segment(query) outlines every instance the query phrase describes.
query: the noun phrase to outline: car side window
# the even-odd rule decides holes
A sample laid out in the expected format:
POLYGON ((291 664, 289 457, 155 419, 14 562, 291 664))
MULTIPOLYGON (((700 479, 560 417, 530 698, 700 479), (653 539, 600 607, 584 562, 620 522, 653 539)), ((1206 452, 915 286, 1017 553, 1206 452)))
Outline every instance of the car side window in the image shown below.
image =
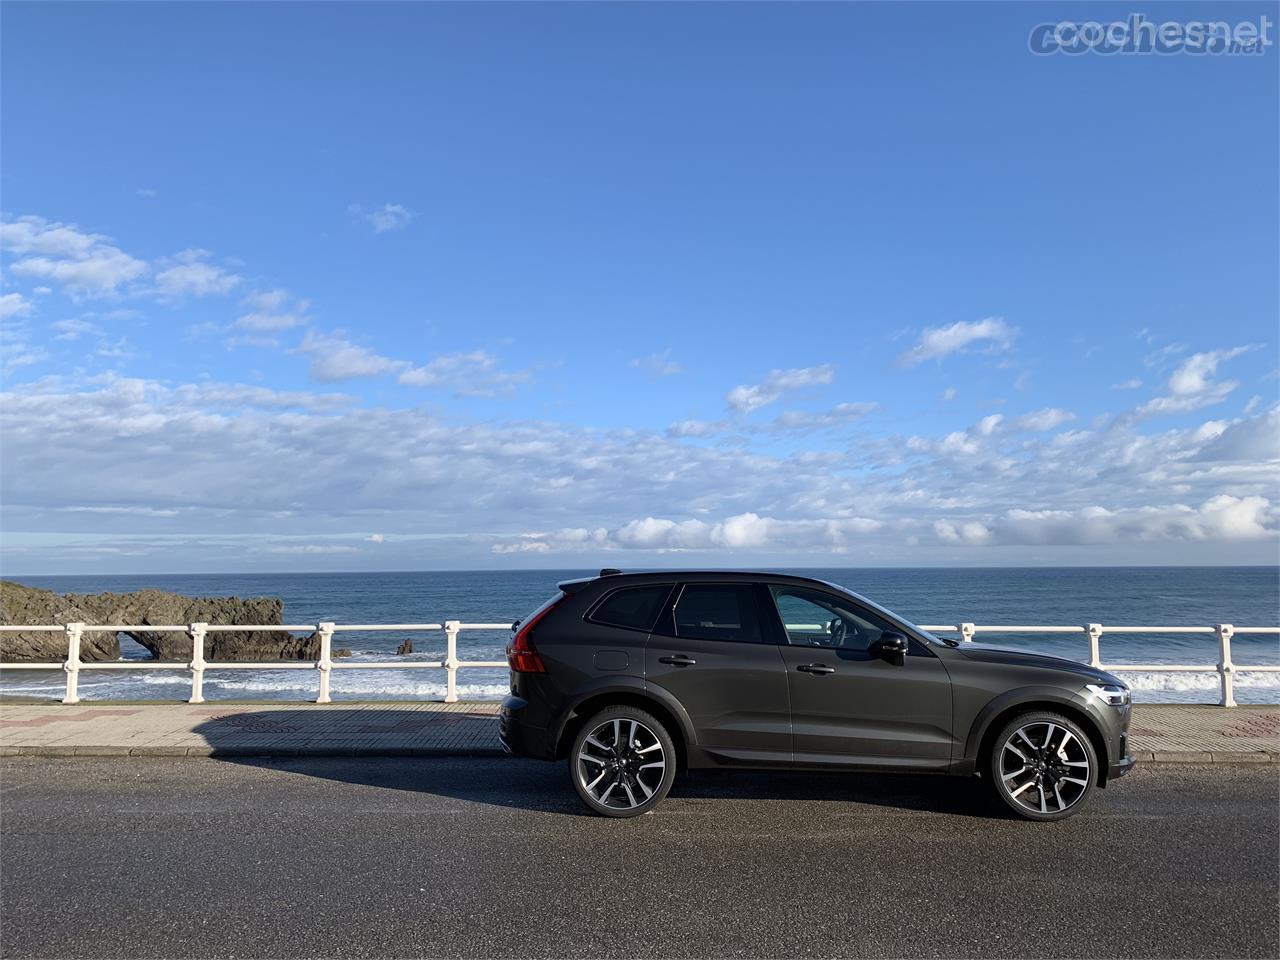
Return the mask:
POLYGON ((671 589, 671 583, 622 588, 610 593, 593 609, 588 618, 592 622, 647 632, 651 629, 658 614, 671 589))
POLYGON ((681 638, 762 643, 762 633, 758 613, 756 594, 753 585, 739 584, 686 584, 681 592, 673 610, 674 635, 681 638))
POLYGON ((816 646, 864 652, 886 632, 899 632, 897 628, 873 614, 844 604, 837 598, 817 591, 796 587, 773 585, 770 589, 789 644, 793 646, 816 646))

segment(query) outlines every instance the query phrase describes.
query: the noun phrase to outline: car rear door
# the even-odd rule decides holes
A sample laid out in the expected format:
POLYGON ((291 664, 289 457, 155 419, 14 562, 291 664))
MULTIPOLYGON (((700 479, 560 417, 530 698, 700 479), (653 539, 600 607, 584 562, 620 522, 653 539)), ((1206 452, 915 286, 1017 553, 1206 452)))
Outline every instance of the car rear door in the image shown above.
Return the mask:
POLYGON ((646 682, 670 694, 684 707, 695 728, 698 747, 712 759, 727 762, 769 765, 788 765, 792 756, 786 667, 774 631, 768 627, 768 597, 760 584, 737 582, 694 582, 680 583, 650 636, 645 655, 646 682))
POLYGON ((842 595, 793 585, 773 584, 769 587, 774 624, 787 643, 781 649, 787 670, 795 763, 802 766, 852 765, 944 768, 953 755, 951 683, 943 663, 924 645, 910 638, 910 651, 900 665, 881 659, 869 650, 883 632, 903 632, 900 627, 842 595))

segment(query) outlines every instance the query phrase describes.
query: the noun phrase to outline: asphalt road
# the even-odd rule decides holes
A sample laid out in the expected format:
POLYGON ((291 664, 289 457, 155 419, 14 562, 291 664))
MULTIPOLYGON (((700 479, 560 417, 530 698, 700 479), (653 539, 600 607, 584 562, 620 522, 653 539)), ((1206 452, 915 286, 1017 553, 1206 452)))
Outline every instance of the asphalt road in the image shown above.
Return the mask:
POLYGON ((703 773, 679 785, 659 811, 634 821, 611 821, 583 815, 559 765, 501 759, 91 760, 17 758, 0 761, 0 956, 17 957, 801 956, 1192 957, 1279 956, 1277 846, 1280 791, 1273 768, 1168 766, 1142 769, 1094 797, 1091 808, 1060 824, 1027 824, 996 815, 974 783, 930 778, 703 773))

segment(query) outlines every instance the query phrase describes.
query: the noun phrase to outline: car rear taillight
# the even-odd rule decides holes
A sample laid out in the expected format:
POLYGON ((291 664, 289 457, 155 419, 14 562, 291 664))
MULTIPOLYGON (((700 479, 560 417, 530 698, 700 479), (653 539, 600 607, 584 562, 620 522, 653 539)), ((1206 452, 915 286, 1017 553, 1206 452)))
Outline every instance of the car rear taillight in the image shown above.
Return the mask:
POLYGON ((546 667, 533 644, 533 632, 536 626, 564 599, 563 595, 554 601, 546 605, 526 622, 520 626, 507 647, 507 658, 510 669, 514 672, 523 673, 546 673, 546 667))

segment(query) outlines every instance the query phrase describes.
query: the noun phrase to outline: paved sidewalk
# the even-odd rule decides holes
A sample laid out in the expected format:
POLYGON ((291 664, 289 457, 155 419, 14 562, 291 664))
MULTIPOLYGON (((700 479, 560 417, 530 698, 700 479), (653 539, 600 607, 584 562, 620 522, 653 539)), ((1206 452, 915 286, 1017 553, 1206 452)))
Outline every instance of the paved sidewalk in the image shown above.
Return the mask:
MULTIPOLYGON (((268 703, 172 704, 101 702, 76 705, 0 703, 0 756, 172 756, 299 755, 370 756, 485 755, 499 753, 496 737, 496 702, 432 702, 268 703)), ((1131 734, 1132 750, 1141 762, 1280 762, 1280 706, 1254 706, 1229 709, 1198 705, 1135 705, 1131 734)))

